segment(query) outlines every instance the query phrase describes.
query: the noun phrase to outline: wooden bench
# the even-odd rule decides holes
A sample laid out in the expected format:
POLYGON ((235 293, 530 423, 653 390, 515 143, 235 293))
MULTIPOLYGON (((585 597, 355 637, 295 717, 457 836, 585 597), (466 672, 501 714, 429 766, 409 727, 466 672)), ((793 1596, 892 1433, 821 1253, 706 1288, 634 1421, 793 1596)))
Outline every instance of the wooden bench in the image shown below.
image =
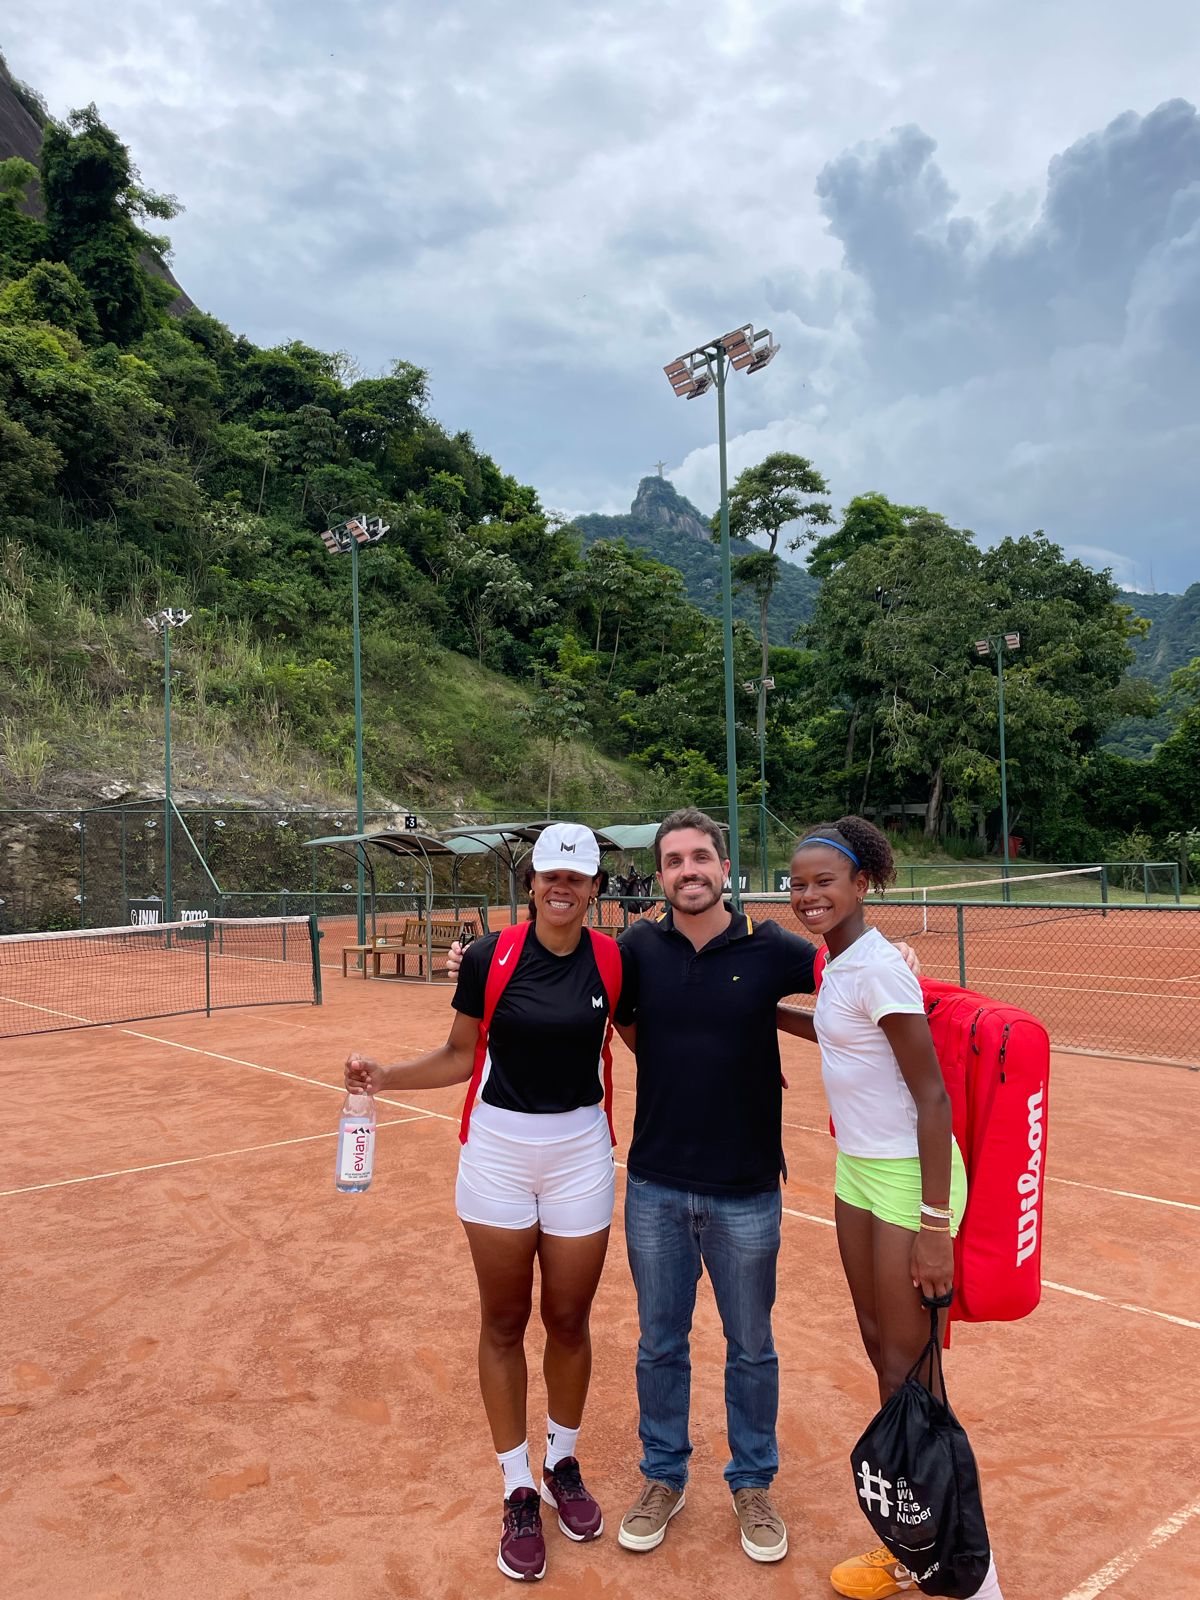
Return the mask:
MULTIPOLYGON (((348 976, 349 957, 354 956, 364 979, 370 976, 379 977, 381 960, 387 953, 395 953, 398 957, 402 954, 407 923, 395 929, 385 923, 383 932, 378 932, 367 944, 342 947, 342 972, 344 977, 348 976)), ((398 959, 396 971, 400 971, 398 959)))
POLYGON ((433 955, 438 952, 447 953, 460 934, 462 923, 457 917, 434 916, 427 920, 420 917, 408 920, 403 933, 402 948, 396 952, 398 973, 405 972, 408 950, 414 950, 418 960, 418 975, 424 975, 424 963, 427 950, 432 963, 433 955))
POLYGON ((407 957, 410 952, 415 953, 418 961, 418 976, 424 976, 426 954, 448 953, 451 946, 459 937, 465 920, 478 924, 478 915, 469 911, 465 918, 453 915, 436 914, 428 921, 428 940, 426 930, 426 919, 422 917, 407 918, 399 928, 387 927, 367 944, 342 947, 342 975, 347 977, 350 957, 356 957, 356 965, 360 964, 363 978, 381 976, 382 963, 389 955, 395 959, 396 977, 407 976, 407 957))

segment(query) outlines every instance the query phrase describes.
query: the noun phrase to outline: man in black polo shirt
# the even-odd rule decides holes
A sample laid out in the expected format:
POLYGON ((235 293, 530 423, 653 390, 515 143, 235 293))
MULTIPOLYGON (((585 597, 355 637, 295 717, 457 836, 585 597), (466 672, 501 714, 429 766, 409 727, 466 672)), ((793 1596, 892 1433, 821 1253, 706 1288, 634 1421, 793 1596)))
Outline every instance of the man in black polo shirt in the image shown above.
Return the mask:
POLYGON ((731 1460, 725 1470, 748 1556, 772 1562, 787 1554, 787 1529, 770 1501, 769 1488, 777 1470, 778 1365, 771 1330, 781 1218, 781 1077, 776 1008, 783 996, 813 990, 814 946, 772 922, 754 923, 723 903, 727 867, 721 830, 711 818, 690 807, 666 818, 655 837, 656 864, 669 909, 662 921, 636 923, 621 938, 625 979, 616 1019, 636 1028, 637 1098, 625 1203, 627 1249, 638 1298, 640 1330, 637 1369, 644 1490, 622 1522, 618 1537, 625 1548, 645 1551, 662 1542, 667 1523, 682 1506, 690 1452, 690 1328, 701 1267, 709 1272, 726 1339, 725 1395, 731 1460))

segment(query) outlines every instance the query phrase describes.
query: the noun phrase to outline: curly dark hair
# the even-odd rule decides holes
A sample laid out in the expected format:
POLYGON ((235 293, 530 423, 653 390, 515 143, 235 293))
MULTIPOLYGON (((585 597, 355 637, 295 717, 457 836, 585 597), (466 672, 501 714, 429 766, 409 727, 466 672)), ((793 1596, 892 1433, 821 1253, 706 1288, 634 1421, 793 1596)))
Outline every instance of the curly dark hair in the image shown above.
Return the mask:
MULTIPOLYGON (((522 873, 522 884, 527 896, 528 921, 536 921, 536 909, 532 894, 532 887, 535 871, 531 862, 527 862, 522 873)), ((607 892, 609 881, 609 875, 606 869, 601 867, 593 878, 597 897, 607 892)))
POLYGON ((872 887, 882 892, 895 880, 896 868, 890 843, 884 834, 870 822, 856 815, 840 817, 836 822, 821 823, 807 829, 795 845, 797 850, 819 836, 830 839, 849 848, 857 858, 860 870, 866 874, 872 887))

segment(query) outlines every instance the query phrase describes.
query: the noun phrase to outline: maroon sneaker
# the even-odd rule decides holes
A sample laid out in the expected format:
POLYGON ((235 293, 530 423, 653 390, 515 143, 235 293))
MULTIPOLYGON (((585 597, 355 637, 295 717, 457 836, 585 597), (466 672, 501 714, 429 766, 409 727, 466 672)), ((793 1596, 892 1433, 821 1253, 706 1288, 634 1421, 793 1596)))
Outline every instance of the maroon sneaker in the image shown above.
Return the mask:
POLYGON ((549 1505, 557 1509, 559 1527, 566 1536, 578 1542, 590 1541, 600 1536, 604 1527, 601 1508, 582 1483, 579 1462, 573 1457, 565 1457, 552 1469, 544 1469, 540 1497, 549 1505))
POLYGON ((521 1581, 533 1581, 543 1577, 546 1570, 546 1559, 538 1493, 532 1487, 517 1487, 504 1502, 504 1520, 497 1561, 499 1569, 510 1578, 521 1581))

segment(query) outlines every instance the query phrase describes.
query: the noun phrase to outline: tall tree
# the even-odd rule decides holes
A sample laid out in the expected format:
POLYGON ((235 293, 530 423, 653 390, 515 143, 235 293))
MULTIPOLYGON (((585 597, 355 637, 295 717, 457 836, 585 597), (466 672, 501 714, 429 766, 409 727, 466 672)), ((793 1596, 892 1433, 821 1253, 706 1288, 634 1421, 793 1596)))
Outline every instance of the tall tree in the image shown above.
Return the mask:
POLYGON ((879 546, 894 543, 903 536, 907 523, 920 515, 923 509, 892 504, 883 494, 873 492, 854 497, 844 510, 841 521, 837 528, 812 544, 807 564, 809 572, 815 577, 824 578, 857 550, 870 546, 879 546))
MULTIPOLYGON (((828 494, 827 482, 806 458, 785 452, 774 452, 754 467, 745 469, 738 477, 729 495, 730 538, 766 541, 767 551, 736 557, 732 573, 741 588, 750 590, 758 600, 760 624, 761 676, 768 675, 769 651, 768 621, 771 597, 778 577, 779 561, 776 549, 783 528, 800 523, 800 531, 787 541, 787 548, 794 550, 811 540, 817 528, 833 520, 829 502, 818 497, 828 494)), ((711 522, 714 540, 720 540, 719 512, 711 522)))
MULTIPOLYGON (((1109 576, 1064 559, 1061 549, 1036 534, 980 552, 969 532, 952 528, 938 515, 922 510, 907 517, 903 536, 859 547, 834 568, 823 585, 809 639, 818 648, 820 685, 840 696, 851 730, 867 728, 871 753, 858 803, 865 797, 873 765, 897 796, 924 800, 926 834, 936 838, 948 812, 962 825, 999 802, 998 705, 994 659, 975 655, 975 639, 1010 631, 1021 633, 1020 651, 1005 662, 1010 817, 1017 818, 1023 808, 1044 813, 1067 803, 1080 761, 1095 745, 1112 715, 1120 679, 1131 656, 1127 643, 1130 621, 1109 576)), ((863 771, 854 763, 853 731, 847 747, 846 782, 863 771)))
POLYGON ((473 534, 456 531, 450 537, 447 546, 459 607, 476 647, 477 660, 482 664, 488 638, 493 625, 504 618, 513 617, 526 622, 536 609, 533 588, 510 557, 491 548, 473 534))
POLYGON ((89 292, 105 337, 124 345, 141 335, 152 322, 157 304, 174 297, 174 292, 154 282, 139 258, 145 251, 164 257, 169 241, 144 231, 140 223, 145 216, 168 220, 180 210, 175 197, 159 195, 143 188, 127 148, 101 120, 94 104, 71 113, 66 124, 51 121, 44 132, 41 156, 46 226, 52 253, 68 265, 89 292))
POLYGON ((533 730, 546 738, 550 746, 547 775, 546 816, 550 816, 557 755, 561 747, 590 731, 590 725, 584 716, 582 695, 578 684, 568 675, 561 673, 540 673, 531 703, 524 713, 533 730))

